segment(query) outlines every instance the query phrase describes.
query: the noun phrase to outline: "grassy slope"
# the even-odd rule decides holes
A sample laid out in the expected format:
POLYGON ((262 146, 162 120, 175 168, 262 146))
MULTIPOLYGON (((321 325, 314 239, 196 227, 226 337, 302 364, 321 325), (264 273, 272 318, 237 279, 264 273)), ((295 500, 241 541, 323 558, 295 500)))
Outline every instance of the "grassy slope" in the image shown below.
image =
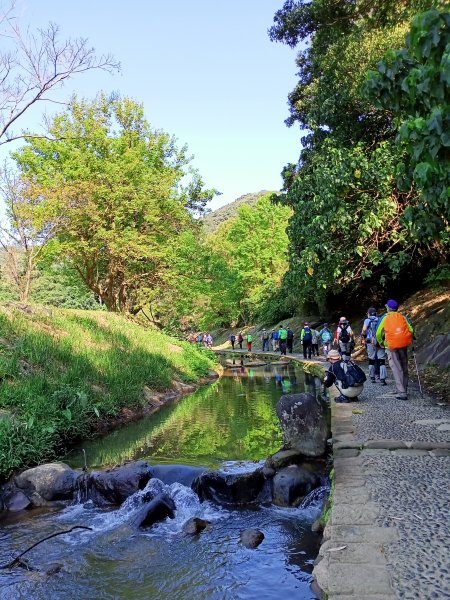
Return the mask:
POLYGON ((185 343, 177 341, 157 331, 145 329, 116 314, 97 312, 37 308, 22 310, 12 307, 0 307, 0 478, 6 476, 11 470, 54 457, 65 444, 95 429, 100 420, 119 414, 122 408, 135 407, 145 404, 144 389, 164 390, 170 387, 173 380, 194 381, 206 374, 213 365, 213 361, 208 354, 185 343))

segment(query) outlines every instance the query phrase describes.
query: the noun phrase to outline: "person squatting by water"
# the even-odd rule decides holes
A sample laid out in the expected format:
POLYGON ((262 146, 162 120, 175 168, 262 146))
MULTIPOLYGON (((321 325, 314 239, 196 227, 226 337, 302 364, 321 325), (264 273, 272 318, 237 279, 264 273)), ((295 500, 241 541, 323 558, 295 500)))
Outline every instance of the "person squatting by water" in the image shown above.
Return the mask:
POLYGON ((398 304, 395 300, 391 299, 386 304, 387 313, 382 316, 379 321, 376 332, 376 339, 381 346, 386 347, 390 366, 392 371, 398 394, 396 398, 402 400, 407 400, 408 374, 408 368, 407 355, 408 347, 413 343, 414 329, 411 322, 407 316, 398 312, 398 304))
POLYGON ((311 329, 308 322, 305 322, 300 335, 302 345, 303 349, 303 355, 304 359, 311 359, 312 347, 312 340, 313 338, 311 329))
POLYGON ((336 332, 334 341, 343 360, 350 360, 351 354, 353 350, 354 346, 354 335, 349 323, 346 317, 341 317, 336 332))
POLYGON ((386 378, 387 374, 385 365, 386 361, 386 353, 385 348, 380 345, 376 338, 376 332, 379 320, 375 308, 372 307, 368 309, 366 320, 364 320, 361 335, 362 343, 365 345, 368 357, 369 367, 369 374, 370 380, 374 383, 378 379, 382 385, 386 385, 386 378))
POLYGON ((286 355, 287 345, 287 333, 288 335, 287 329, 282 326, 281 324, 278 333, 279 344, 280 354, 282 355, 286 355))
POLYGON ((263 328, 261 336, 262 346, 262 351, 269 351, 269 338, 270 338, 269 334, 265 328, 263 328))
POLYGON ((338 403, 347 403, 353 401, 357 401, 359 396, 363 390, 364 384, 366 377, 361 368, 348 359, 343 358, 337 350, 330 350, 327 355, 327 359, 330 364, 323 381, 325 388, 329 388, 334 384, 341 394, 334 400, 338 403))

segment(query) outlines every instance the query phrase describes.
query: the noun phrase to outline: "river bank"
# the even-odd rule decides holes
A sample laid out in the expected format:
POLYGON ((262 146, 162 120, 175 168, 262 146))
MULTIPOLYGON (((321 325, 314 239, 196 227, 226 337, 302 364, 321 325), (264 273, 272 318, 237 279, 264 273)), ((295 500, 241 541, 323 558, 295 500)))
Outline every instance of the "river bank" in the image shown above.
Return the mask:
POLYGON ((150 412, 167 402, 190 392, 203 382, 209 382, 216 364, 214 356, 209 352, 173 338, 153 329, 146 329, 121 315, 97 311, 66 310, 13 304, 0 307, 0 479, 6 479, 12 471, 63 455, 65 449, 78 439, 116 427, 150 412))

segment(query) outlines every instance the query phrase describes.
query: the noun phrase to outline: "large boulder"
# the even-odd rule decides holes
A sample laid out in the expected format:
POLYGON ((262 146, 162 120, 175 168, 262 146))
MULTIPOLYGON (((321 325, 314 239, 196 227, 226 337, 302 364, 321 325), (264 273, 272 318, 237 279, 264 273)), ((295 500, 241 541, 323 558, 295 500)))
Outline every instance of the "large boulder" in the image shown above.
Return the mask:
POLYGON ((144 461, 134 461, 103 472, 95 472, 91 473, 86 483, 87 493, 87 497, 93 500, 95 504, 100 505, 111 504, 120 505, 130 496, 136 492, 145 488, 152 475, 149 465, 144 461))
POLYGON ((32 504, 28 497, 20 490, 16 490, 8 493, 4 496, 3 500, 5 509, 14 512, 23 510, 31 507, 32 504))
POLYGON ((197 494, 201 500, 211 500, 223 506, 235 506, 251 504, 263 502, 270 499, 270 484, 267 482, 261 468, 254 471, 245 473, 238 473, 234 474, 217 471, 206 472, 195 479, 191 487, 197 494))
POLYGON ((279 471, 273 479, 273 483, 272 496, 274 504, 285 507, 292 506, 298 506, 304 497, 314 489, 322 484, 319 476, 309 470, 297 465, 292 465, 279 471))
POLYGON ((76 488, 76 482, 79 475, 67 465, 62 463, 47 463, 25 471, 16 476, 14 480, 15 485, 27 495, 32 492, 37 492, 43 499, 48 501, 59 500, 69 500, 73 498, 76 488))
POLYGON ((164 484, 169 485, 177 482, 187 487, 191 487, 194 479, 206 471, 207 469, 199 467, 194 467, 182 465, 157 465, 149 467, 152 477, 161 480, 164 484))
POLYGON ((283 395, 277 403, 276 411, 281 424, 285 443, 284 450, 296 450, 299 454, 310 457, 319 457, 325 454, 328 436, 328 408, 325 402, 309 393, 283 395))
POLYGON ((417 352, 417 360, 420 365, 433 364, 446 368, 450 363, 450 333, 438 335, 424 347, 424 348, 417 352))
POLYGON ((155 523, 166 519, 167 518, 174 518, 176 509, 174 501, 165 493, 160 493, 148 503, 143 506, 137 513, 133 519, 134 524, 138 527, 144 528, 149 527, 155 523))

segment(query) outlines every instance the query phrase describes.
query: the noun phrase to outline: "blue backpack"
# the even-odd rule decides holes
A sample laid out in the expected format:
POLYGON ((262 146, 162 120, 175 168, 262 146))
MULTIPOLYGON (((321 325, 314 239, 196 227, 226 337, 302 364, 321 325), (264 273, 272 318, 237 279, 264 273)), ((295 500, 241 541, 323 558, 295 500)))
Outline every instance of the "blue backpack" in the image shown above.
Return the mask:
POLYGON ((368 342, 372 343, 376 343, 376 331, 378 326, 379 318, 376 316, 370 316, 369 319, 369 323, 366 330, 366 338, 368 342))
POLYGON ((305 327, 304 329, 303 342, 308 342, 312 341, 312 333, 310 328, 309 327, 305 327))

